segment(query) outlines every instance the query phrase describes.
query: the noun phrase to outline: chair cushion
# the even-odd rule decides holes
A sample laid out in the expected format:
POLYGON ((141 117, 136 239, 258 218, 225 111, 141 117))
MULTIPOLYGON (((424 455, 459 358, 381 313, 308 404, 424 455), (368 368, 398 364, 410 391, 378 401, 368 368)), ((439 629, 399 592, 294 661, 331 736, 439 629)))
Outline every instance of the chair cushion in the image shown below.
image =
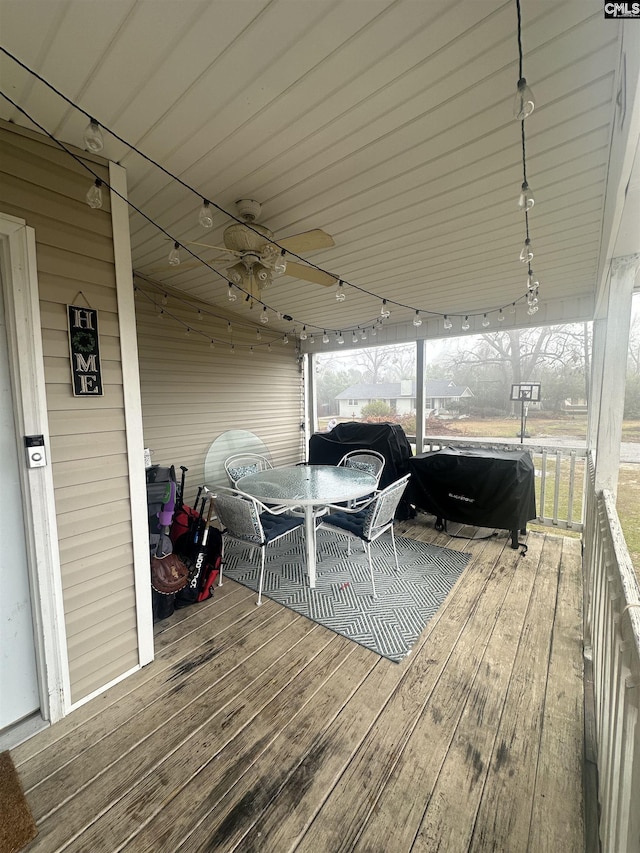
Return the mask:
POLYGON ((264 511, 260 516, 265 536, 265 542, 270 542, 291 530, 299 526, 303 523, 303 518, 286 515, 274 515, 264 511))
POLYGON ((339 528, 359 538, 363 537, 363 527, 368 515, 367 509, 357 513, 346 513, 338 512, 327 515, 322 518, 322 524, 339 528))

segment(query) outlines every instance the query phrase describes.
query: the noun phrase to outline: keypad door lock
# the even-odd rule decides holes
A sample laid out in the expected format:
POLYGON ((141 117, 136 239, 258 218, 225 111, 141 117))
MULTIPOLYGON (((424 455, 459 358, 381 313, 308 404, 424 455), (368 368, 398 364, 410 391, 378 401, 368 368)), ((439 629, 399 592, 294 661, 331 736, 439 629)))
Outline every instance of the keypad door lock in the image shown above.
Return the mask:
POLYGON ((44 436, 41 435, 24 436, 27 464, 29 468, 45 467, 47 463, 46 456, 44 436))

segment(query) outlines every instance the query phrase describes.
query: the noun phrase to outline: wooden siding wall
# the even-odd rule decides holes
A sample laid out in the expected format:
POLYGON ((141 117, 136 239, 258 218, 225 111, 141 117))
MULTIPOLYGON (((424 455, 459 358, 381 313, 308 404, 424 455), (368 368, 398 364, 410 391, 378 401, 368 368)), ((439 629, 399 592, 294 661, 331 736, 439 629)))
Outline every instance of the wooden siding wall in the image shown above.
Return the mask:
POLYGON ((203 304, 201 317, 197 313, 198 307, 186 305, 168 291, 166 305, 162 306, 163 293, 148 282, 136 279, 136 307, 145 447, 151 450, 153 464, 175 465, 179 477, 181 464, 187 467, 186 501, 191 504, 198 485, 204 482, 204 462, 212 441, 228 430, 239 429, 254 432, 268 448, 274 465, 295 463, 303 459, 303 381, 293 340, 286 346, 266 328, 260 326, 261 341, 256 340, 256 327, 248 327, 226 311, 203 304), (232 323, 231 338, 227 324, 230 319, 232 323), (161 307, 165 313, 161 319, 158 315, 161 307), (266 348, 272 338, 271 351, 266 348), (236 348, 231 351, 230 340, 236 348))
MULTIPOLYGON (((6 124, 0 127, 0 210, 20 218, 35 230, 46 388, 71 688, 71 700, 73 704, 138 665, 132 546, 118 316, 108 191, 103 191, 104 209, 92 211, 83 200, 92 180, 66 153, 34 134, 13 132, 6 124), (98 313, 104 393, 103 397, 74 398, 71 384, 66 304, 86 304, 80 292, 98 313)), ((93 163, 91 167, 108 178, 107 168, 93 163)))

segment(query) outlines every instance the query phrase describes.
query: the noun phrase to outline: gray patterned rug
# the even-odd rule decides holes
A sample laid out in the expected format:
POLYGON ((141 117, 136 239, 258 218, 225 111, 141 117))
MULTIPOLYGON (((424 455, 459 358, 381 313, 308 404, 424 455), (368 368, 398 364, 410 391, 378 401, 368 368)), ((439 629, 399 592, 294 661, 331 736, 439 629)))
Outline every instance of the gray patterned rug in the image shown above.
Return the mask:
MULTIPOLYGON (((267 549, 263 595, 268 597, 395 662, 399 662, 407 655, 429 621, 437 611, 468 563, 470 555, 406 538, 396 537, 400 574, 396 574, 390 535, 384 535, 371 546, 377 597, 373 599, 367 560, 360 543, 352 541, 352 555, 347 556, 347 540, 321 528, 317 533, 319 558, 316 589, 310 591, 304 560, 302 533, 298 531, 267 549)), ((259 553, 236 542, 226 540, 224 575, 256 591, 259 568, 259 553)))

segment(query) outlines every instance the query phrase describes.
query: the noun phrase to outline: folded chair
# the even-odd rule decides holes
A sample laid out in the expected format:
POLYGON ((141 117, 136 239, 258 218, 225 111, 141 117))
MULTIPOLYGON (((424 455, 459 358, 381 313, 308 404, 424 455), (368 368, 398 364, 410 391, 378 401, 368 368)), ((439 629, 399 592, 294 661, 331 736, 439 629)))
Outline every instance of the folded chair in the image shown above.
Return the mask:
POLYGON ((231 456, 226 459, 224 465, 231 487, 235 488, 237 481, 247 475, 272 468, 271 462, 265 457, 256 453, 238 453, 231 456))
POLYGON ((257 605, 262 603, 262 589, 264 573, 266 546, 293 532, 296 528, 303 524, 303 518, 285 514, 290 507, 267 507, 255 498, 238 491, 223 489, 213 499, 215 510, 223 529, 223 547, 222 562, 218 584, 222 585, 224 565, 224 544, 226 539, 230 538, 243 543, 253 548, 259 548, 261 557, 257 605))
POLYGON ((389 529, 391 533, 391 539, 397 572, 399 568, 393 526, 395 513, 410 476, 409 473, 380 491, 365 503, 352 508, 331 505, 330 510, 335 510, 322 518, 320 526, 362 541, 367 556, 371 580, 373 597, 377 598, 371 555, 371 544, 389 529))

